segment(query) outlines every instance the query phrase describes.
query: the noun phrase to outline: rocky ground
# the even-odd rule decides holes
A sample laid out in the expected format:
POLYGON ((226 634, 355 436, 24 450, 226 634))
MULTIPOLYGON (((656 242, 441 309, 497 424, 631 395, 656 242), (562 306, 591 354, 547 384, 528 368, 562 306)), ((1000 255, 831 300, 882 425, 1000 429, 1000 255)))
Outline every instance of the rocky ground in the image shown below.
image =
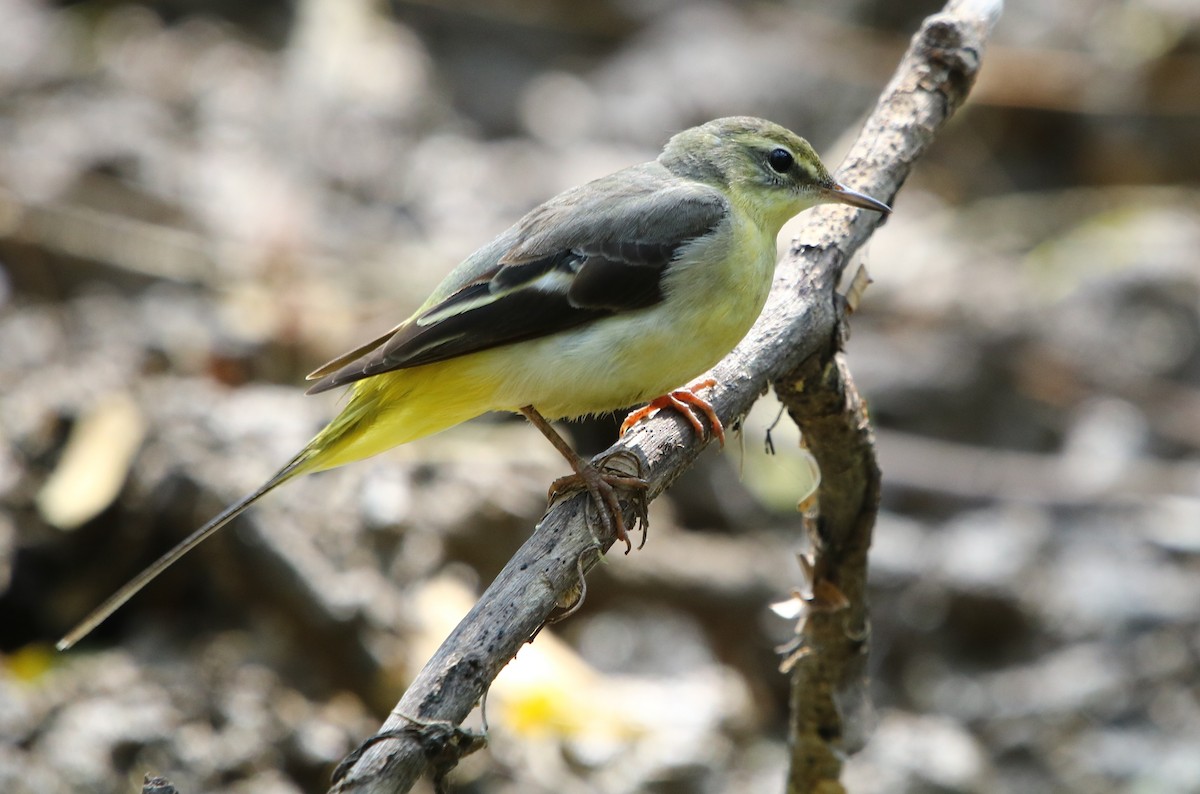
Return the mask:
MULTIPOLYGON (((928 4, 796 4, 476 2, 76 3, 1 0, 0 50, 0 791, 137 791, 146 772, 168 776, 184 791, 322 791, 335 764, 375 729, 415 672, 537 521, 562 462, 537 433, 509 417, 491 417, 278 491, 175 568, 75 650, 57 655, 55 639, 115 587, 286 460, 334 412, 339 395, 302 396, 303 373, 402 319, 461 257, 553 192, 653 155, 669 132, 722 114, 756 113, 798 129, 835 163, 841 137, 871 105, 928 4)), ((871 708, 855 727, 870 740, 847 764, 846 787, 856 792, 1198 792, 1200 784, 1200 354, 1200 159, 1200 12, 1184 3, 1087 1, 1059 8, 1025 0, 1008 5, 973 100, 896 199, 896 212, 862 255, 874 282, 853 318, 847 358, 876 420, 886 490, 872 555, 871 708)), ((775 649, 792 627, 768 609, 800 582, 797 432, 777 426, 772 457, 762 443, 777 410, 766 399, 722 455, 712 451, 652 509, 650 541, 642 551, 609 559, 591 578, 585 608, 525 649, 491 690, 487 713, 491 743, 450 776, 453 791, 732 792, 781 790, 785 766, 786 684, 775 649)), ((609 420, 574 428, 582 446, 599 447, 615 427, 609 420)))

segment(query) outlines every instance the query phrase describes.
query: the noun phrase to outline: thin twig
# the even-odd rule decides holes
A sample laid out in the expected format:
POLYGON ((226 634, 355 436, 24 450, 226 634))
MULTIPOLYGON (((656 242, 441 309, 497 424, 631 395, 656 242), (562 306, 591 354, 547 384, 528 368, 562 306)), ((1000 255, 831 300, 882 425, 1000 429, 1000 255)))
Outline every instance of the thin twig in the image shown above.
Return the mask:
MULTIPOLYGON (((824 350, 774 382, 776 392, 801 431, 821 470, 817 517, 808 527, 813 550, 811 559, 803 560, 808 581, 803 614, 786 663, 791 674, 789 794, 843 791, 839 780, 844 758, 865 743, 867 704, 865 667, 870 632, 866 600, 867 557, 880 497, 880 475, 869 417, 839 350, 845 333, 832 333, 824 350)), ((917 160, 936 132, 965 100, 979 67, 983 44, 1001 4, 984 0, 952 0, 943 13, 926 19, 849 158, 863 168, 868 191, 887 173, 902 177, 906 170, 895 166, 917 160), (895 163, 890 167, 879 162, 880 156, 895 163)))
MULTIPOLYGON (((331 790, 337 792, 406 792, 431 766, 428 748, 403 729, 409 714, 422 721, 461 724, 493 679, 578 583, 578 560, 595 539, 585 520, 586 494, 557 503, 410 685, 379 732, 388 738, 371 742, 331 790)), ((723 422, 731 427, 771 383, 793 371, 814 354, 829 349, 838 329, 833 291, 842 267, 881 221, 877 214, 824 206, 807 214, 808 221, 778 270, 766 309, 746 339, 709 373, 718 383, 709 396, 723 422)), ((892 198, 945 119, 964 97, 983 37, 977 35, 974 51, 952 35, 955 19, 945 16, 933 30, 925 26, 927 46, 909 52, 838 177, 854 187, 886 200, 892 198)), ((656 497, 688 467, 708 443, 693 434, 682 418, 663 413, 633 430, 605 454, 632 453, 644 460, 649 499, 656 497)), ((977 20, 982 2, 951 3, 977 20)), ((599 554, 584 566, 590 570, 599 554)), ((613 539, 604 538, 605 551, 613 539)))

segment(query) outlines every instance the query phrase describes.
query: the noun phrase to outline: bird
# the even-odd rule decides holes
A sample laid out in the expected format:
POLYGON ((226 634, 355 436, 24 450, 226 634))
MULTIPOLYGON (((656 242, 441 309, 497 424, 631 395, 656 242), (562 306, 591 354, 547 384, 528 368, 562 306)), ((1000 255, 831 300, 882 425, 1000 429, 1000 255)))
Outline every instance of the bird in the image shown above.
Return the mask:
POLYGON ((889 206, 834 179, 809 142, 782 126, 756 117, 724 117, 675 133, 656 158, 567 190, 537 207, 461 262, 411 316, 381 335, 314 370, 309 394, 349 386, 344 408, 267 482, 211 519, 108 598, 57 643, 61 651, 73 646, 163 571, 266 494, 296 477, 360 460, 496 410, 523 414, 559 450, 574 472, 551 485, 551 497, 568 488, 587 489, 607 532, 631 547, 615 492, 645 489, 645 480, 594 465, 580 456, 553 428, 549 421, 604 413, 652 401, 622 424, 622 432, 655 411, 668 407, 681 410, 698 434, 705 432, 693 409, 705 416, 718 440, 724 439, 720 419, 699 392, 714 384, 710 378, 692 383, 734 348, 752 326, 766 302, 776 263, 776 239, 785 221, 817 204, 836 203, 887 214, 889 206))

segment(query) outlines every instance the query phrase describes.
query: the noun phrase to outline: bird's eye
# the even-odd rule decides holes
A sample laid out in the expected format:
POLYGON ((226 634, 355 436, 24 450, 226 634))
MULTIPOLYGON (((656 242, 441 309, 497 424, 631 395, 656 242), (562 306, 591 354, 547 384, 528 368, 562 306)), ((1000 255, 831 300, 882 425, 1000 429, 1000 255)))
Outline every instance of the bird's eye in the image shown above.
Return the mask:
POLYGON ((782 148, 776 148, 769 153, 767 160, 770 167, 775 171, 781 174, 785 173, 790 170, 794 163, 794 157, 790 152, 782 148))

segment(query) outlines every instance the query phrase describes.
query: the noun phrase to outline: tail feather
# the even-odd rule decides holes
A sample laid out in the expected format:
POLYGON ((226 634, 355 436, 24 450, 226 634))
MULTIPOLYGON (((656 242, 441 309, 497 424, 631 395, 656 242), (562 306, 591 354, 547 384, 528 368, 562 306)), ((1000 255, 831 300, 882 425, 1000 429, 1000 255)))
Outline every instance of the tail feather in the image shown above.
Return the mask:
POLYGON ((311 448, 306 448, 258 489, 229 506, 178 544, 124 585, 63 637, 55 646, 60 651, 67 650, 92 631, 137 593, 190 551, 227 524, 259 499, 282 484, 297 476, 313 469, 313 457, 311 448))

